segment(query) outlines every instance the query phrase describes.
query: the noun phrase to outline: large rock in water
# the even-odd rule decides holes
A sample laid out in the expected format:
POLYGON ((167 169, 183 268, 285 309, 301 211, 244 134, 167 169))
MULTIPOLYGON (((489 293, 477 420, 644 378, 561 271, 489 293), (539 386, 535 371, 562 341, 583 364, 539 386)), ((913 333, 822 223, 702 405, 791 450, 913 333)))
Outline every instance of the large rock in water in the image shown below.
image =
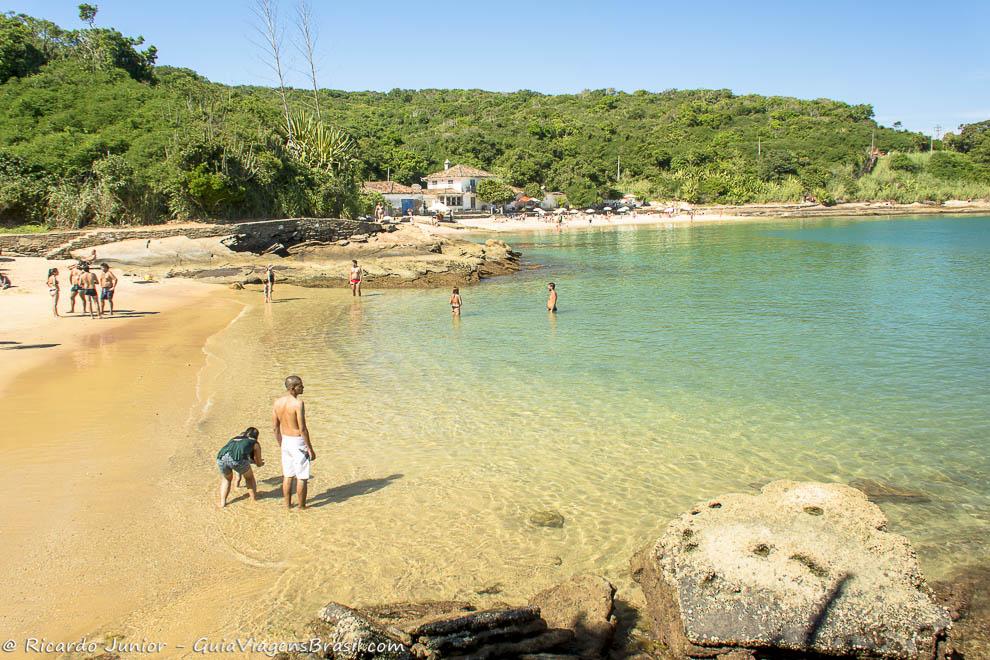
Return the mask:
POLYGON ((765 485, 759 495, 731 494, 706 502, 671 522, 662 538, 633 558, 632 569, 645 594, 655 633, 678 657, 712 657, 739 649, 775 649, 808 654, 892 658, 935 658, 950 623, 948 612, 936 604, 925 586, 914 552, 905 537, 886 532, 886 516, 862 493, 845 485, 778 481, 765 485))

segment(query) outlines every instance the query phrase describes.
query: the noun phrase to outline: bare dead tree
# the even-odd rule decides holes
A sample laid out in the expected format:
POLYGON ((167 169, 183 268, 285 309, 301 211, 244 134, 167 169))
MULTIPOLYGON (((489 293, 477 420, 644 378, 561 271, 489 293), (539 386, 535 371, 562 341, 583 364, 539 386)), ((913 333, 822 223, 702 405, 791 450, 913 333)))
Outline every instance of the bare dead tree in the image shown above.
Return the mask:
POLYGON ((291 119, 288 105, 281 45, 282 41, 283 31, 278 19, 278 0, 255 0, 253 10, 258 22, 256 28, 263 40, 263 47, 268 58, 267 63, 276 75, 278 82, 278 90, 283 109, 286 129, 290 144, 294 142, 291 119))
POLYGON ((322 120, 315 56, 315 51, 317 36, 313 23, 312 7, 309 0, 299 0, 296 7, 296 26, 303 42, 298 46, 308 65, 313 94, 316 115, 318 120, 322 120))

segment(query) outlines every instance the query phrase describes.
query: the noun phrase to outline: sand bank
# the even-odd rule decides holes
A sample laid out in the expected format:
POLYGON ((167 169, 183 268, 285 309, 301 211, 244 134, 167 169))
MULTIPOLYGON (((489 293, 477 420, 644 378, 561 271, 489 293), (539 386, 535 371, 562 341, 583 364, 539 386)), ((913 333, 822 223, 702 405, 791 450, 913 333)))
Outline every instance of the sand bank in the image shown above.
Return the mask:
MULTIPOLYGON (((669 224, 674 225, 711 222, 744 222, 789 219, 843 217, 878 217, 911 215, 990 214, 990 201, 950 201, 940 206, 921 204, 899 204, 883 202, 838 204, 828 207, 810 203, 798 204, 763 204, 694 206, 690 208, 674 205, 675 211, 669 214, 652 210, 611 215, 582 213, 561 215, 561 229, 570 229, 669 224)), ((497 232, 509 232, 557 229, 559 217, 549 212, 545 216, 523 215, 510 217, 502 216, 460 217, 454 225, 444 224, 431 229, 434 233, 449 234, 465 228, 497 232)))
POLYGON ((52 348, 3 351, 0 374, 6 386, 0 409, 6 431, 1 442, 11 479, 0 482, 5 532, 0 536, 0 576, 6 592, 0 607, 0 626, 11 639, 30 636, 69 641, 82 635, 144 637, 188 641, 219 626, 228 613, 216 607, 215 590, 250 590, 253 571, 219 548, 210 534, 209 507, 176 508, 172 469, 173 455, 187 440, 189 413, 197 404, 197 378, 205 360, 205 340, 228 324, 243 307, 220 287, 178 281, 155 285, 120 284, 119 307, 135 311, 112 320, 95 321, 85 318, 52 319, 43 275, 49 263, 35 258, 2 263, 17 287, 2 293, 2 336, 21 345, 57 343, 52 348), (235 571, 239 578, 236 585, 217 585, 235 571), (145 621, 138 634, 126 622, 145 621))
POLYGON ((74 351, 85 347, 91 349, 113 341, 119 332, 134 323, 200 301, 220 288, 205 283, 176 280, 165 280, 139 284, 140 278, 125 277, 115 269, 120 279, 116 296, 116 315, 99 320, 92 320, 83 316, 77 303, 76 314, 69 314, 69 297, 68 266, 73 261, 51 261, 41 258, 0 256, 0 269, 10 277, 15 286, 0 293, 0 369, 0 393, 4 392, 16 376, 49 360, 65 360, 74 351), (52 267, 58 268, 61 293, 59 308, 62 319, 52 315, 52 301, 46 285, 46 273, 52 267))

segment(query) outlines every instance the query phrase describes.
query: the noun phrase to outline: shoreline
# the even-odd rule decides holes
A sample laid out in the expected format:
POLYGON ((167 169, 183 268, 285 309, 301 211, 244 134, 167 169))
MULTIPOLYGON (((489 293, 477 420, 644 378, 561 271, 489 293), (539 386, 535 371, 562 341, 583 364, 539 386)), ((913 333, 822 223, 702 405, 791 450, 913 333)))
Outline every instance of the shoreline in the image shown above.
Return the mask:
MULTIPOLYGON (((839 204, 829 207, 812 204, 720 205, 692 206, 693 218, 686 207, 669 216, 661 212, 636 213, 604 215, 600 213, 565 215, 562 229, 644 226, 685 225, 708 223, 723 223, 824 219, 861 219, 908 216, 944 216, 985 214, 990 215, 990 202, 961 203, 944 206, 934 206, 919 204, 857 203, 839 204)), ((456 223, 430 228, 440 235, 458 234, 465 230, 498 233, 506 232, 556 230, 556 215, 549 213, 541 217, 512 218, 504 216, 491 216, 456 219, 456 223)))
MULTIPOLYGON (((128 625, 137 613, 151 609, 170 612, 167 626, 158 630, 164 639, 186 638, 204 622, 215 626, 226 616, 195 595, 208 585, 216 589, 215 571, 244 570, 234 559, 211 542, 205 509, 175 509, 172 461, 186 441, 192 412, 199 406, 197 383, 207 358, 205 344, 234 318, 242 307, 230 296, 204 296, 217 288, 203 286, 190 298, 167 289, 144 300, 153 315, 130 318, 117 325, 77 319, 95 328, 2 372, 6 390, 0 406, 10 431, 4 444, 8 467, 20 477, 0 485, 0 496, 22 505, 5 511, 5 534, 0 542, 9 596, 0 616, 9 635, 101 638, 130 638, 128 625), (39 436, 38 415, 45 415, 44 434, 39 436)), ((73 319, 51 320, 41 332, 47 337, 67 332, 56 324, 73 324, 73 319)))
POLYGON ((40 257, 3 257, 0 266, 11 278, 15 286, 0 293, 4 316, 0 331, 4 361, 0 376, 0 394, 6 394, 13 381, 22 374, 82 349, 98 349, 107 343, 116 341, 115 335, 127 331, 141 320, 201 302, 220 287, 190 280, 166 280, 138 284, 139 278, 126 276, 116 267, 119 283, 119 295, 115 301, 118 307, 115 316, 92 320, 77 312, 71 316, 67 313, 69 292, 67 266, 75 260, 50 261, 40 257), (58 268, 61 290, 59 306, 61 318, 52 316, 50 299, 45 282, 47 268, 58 268))

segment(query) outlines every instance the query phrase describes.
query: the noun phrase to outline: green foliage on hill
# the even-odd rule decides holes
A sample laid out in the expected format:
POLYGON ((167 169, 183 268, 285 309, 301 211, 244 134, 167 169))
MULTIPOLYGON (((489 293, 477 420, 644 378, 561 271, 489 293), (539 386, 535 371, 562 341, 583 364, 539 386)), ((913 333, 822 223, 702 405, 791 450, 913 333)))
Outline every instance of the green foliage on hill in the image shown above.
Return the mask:
MULTIPOLYGON (((880 150, 910 154, 928 146, 926 136, 877 126, 871 107, 828 100, 734 95, 726 90, 711 90, 621 93, 606 89, 551 96, 528 91, 497 93, 474 90, 394 90, 388 93, 320 91, 321 120, 314 120, 312 91, 288 90, 289 127, 276 90, 260 87, 231 87, 212 83, 188 70, 154 66, 156 49, 137 50, 144 40, 92 25, 96 17, 83 6, 80 16, 90 27, 72 31, 25 15, 0 15, 0 194, 0 223, 46 222, 69 227, 92 223, 149 223, 171 218, 225 218, 352 215, 367 211, 371 199, 360 193, 359 181, 386 178, 410 184, 439 169, 445 159, 494 171, 503 185, 563 191, 571 204, 585 207, 629 190, 650 198, 733 203, 800 200, 807 195, 844 200, 896 193, 898 200, 958 188, 985 197, 990 148, 985 122, 946 137, 945 144, 957 153, 937 155, 914 170, 901 157, 860 180, 872 138, 880 150)), ((489 195, 505 199, 505 187, 489 195)))
POLYGON ((825 189, 836 199, 842 201, 891 201, 900 203, 929 202, 939 203, 952 199, 990 199, 990 169, 978 166, 965 154, 943 151, 931 153, 894 153, 879 160, 873 172, 857 179, 850 170, 840 174, 829 181, 825 189))

